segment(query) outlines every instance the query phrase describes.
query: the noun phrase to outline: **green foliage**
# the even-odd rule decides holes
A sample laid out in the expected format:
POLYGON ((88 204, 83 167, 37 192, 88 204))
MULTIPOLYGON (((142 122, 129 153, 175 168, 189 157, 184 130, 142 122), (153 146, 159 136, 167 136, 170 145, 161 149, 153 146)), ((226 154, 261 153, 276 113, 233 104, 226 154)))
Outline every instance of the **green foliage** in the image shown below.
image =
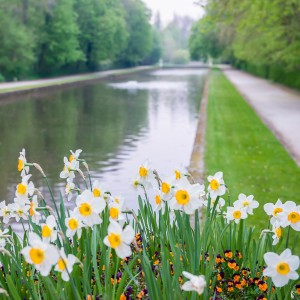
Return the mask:
POLYGON ((185 64, 189 62, 189 54, 188 50, 182 49, 178 49, 180 50, 175 51, 173 58, 173 63, 178 64, 185 64))
POLYGON ((133 66, 137 65, 143 61, 151 51, 152 47, 152 32, 150 24, 149 25, 150 13, 146 9, 145 4, 140 0, 125 0, 122 2, 126 12, 126 17, 127 28, 129 35, 127 46, 124 50, 119 59, 119 63, 126 66, 133 66))

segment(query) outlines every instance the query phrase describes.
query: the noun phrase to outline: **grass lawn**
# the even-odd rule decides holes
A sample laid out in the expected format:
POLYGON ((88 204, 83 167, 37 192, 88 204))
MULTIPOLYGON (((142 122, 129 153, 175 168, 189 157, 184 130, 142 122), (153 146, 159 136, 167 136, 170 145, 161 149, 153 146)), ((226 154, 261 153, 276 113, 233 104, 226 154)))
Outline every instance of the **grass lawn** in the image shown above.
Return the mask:
POLYGON ((268 202, 275 203, 278 198, 284 201, 291 200, 300 204, 299 190, 300 184, 300 169, 283 147, 234 87, 227 79, 221 71, 217 70, 211 71, 207 115, 206 147, 205 158, 206 175, 213 174, 218 171, 224 171, 224 179, 229 188, 231 203, 236 200, 239 193, 243 193, 247 195, 252 194, 260 204, 259 208, 255 210, 255 214, 250 219, 251 223, 257 225, 259 229, 263 229, 267 227, 268 222, 267 217, 263 209, 263 205, 268 202))

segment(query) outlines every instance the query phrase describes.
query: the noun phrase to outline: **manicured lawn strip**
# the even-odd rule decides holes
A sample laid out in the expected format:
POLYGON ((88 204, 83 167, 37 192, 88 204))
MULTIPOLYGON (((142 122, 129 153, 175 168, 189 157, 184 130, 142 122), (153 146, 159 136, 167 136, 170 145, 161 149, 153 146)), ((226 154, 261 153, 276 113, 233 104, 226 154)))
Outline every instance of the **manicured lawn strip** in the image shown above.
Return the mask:
POLYGON ((247 195, 253 194, 256 200, 260 202, 260 207, 255 211, 255 215, 250 218, 250 223, 257 225, 261 230, 267 227, 267 216, 263 209, 263 205, 268 202, 276 202, 279 197, 283 201, 291 200, 300 204, 299 192, 300 174, 300 169, 279 142, 228 80, 220 70, 211 71, 207 115, 207 122, 205 164, 207 175, 220 171, 224 171, 224 179, 230 190, 230 195, 231 203, 236 200, 239 193, 243 193, 247 195))

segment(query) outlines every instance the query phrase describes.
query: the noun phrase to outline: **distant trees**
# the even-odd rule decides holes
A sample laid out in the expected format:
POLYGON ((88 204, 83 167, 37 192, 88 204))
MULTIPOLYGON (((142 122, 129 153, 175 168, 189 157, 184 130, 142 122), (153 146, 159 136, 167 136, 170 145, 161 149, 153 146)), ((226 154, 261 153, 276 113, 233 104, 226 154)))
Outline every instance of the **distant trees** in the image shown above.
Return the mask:
POLYGON ((0 81, 3 77, 9 80, 30 77, 36 77, 78 72, 99 70, 104 65, 132 66, 146 62, 151 63, 156 63, 160 57, 159 42, 156 31, 149 23, 150 13, 141 0, 0 0, 0 81))
POLYGON ((205 59, 209 56, 220 60, 229 62, 259 75, 273 79, 293 86, 292 80, 298 82, 294 85, 300 89, 300 75, 296 76, 300 70, 300 0, 276 0, 268 1, 254 0, 250 1, 240 0, 228 0, 224 1, 212 0, 206 0, 206 15, 193 26, 192 33, 189 44, 191 56, 196 59, 205 59), (292 76, 285 82, 287 76, 292 76))

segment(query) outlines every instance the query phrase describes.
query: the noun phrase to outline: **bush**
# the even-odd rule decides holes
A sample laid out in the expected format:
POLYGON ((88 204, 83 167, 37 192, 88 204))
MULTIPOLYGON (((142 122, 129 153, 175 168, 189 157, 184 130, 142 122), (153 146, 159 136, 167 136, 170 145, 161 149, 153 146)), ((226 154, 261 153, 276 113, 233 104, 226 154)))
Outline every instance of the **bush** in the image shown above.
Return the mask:
POLYGON ((173 56, 173 63, 176 64, 187 64, 189 61, 189 54, 188 50, 181 49, 176 51, 175 52, 173 56))

